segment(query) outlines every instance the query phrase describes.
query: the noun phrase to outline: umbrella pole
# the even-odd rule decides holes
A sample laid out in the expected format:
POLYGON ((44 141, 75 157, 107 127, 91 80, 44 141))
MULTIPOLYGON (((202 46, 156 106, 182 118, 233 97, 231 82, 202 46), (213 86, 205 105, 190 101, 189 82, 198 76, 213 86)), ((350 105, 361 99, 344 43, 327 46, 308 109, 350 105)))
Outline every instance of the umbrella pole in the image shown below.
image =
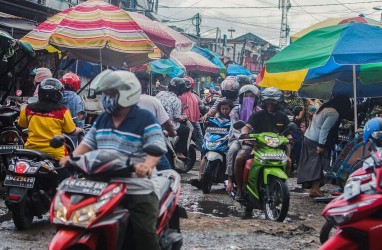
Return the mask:
POLYGON ((354 100, 354 129, 355 129, 354 131, 356 132, 358 127, 357 106, 357 102, 356 85, 356 65, 353 65, 353 84, 354 100))
POLYGON ((101 48, 99 51, 100 55, 99 53, 100 57, 100 72, 102 72, 102 55, 101 48))

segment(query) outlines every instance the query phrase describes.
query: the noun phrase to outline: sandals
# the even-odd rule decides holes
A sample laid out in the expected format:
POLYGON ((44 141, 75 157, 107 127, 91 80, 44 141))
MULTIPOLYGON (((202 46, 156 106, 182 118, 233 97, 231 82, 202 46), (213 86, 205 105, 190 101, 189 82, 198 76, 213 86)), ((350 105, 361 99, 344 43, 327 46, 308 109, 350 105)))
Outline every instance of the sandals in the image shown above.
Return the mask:
POLYGON ((318 197, 325 197, 325 194, 324 194, 320 192, 311 192, 309 195, 309 197, 315 198, 318 197))

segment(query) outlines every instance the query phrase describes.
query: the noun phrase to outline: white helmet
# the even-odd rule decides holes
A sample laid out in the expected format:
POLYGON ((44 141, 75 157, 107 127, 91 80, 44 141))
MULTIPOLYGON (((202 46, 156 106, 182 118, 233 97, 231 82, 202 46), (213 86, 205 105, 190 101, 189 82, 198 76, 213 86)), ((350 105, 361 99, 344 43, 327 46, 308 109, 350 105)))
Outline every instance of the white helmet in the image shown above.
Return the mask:
POLYGON ((123 107, 127 107, 132 106, 138 103, 140 98, 141 92, 141 85, 135 74, 128 71, 119 70, 115 71, 109 70, 105 70, 95 77, 91 84, 91 89, 97 93, 102 92, 109 90, 115 90, 119 93, 117 102, 119 106, 123 107))

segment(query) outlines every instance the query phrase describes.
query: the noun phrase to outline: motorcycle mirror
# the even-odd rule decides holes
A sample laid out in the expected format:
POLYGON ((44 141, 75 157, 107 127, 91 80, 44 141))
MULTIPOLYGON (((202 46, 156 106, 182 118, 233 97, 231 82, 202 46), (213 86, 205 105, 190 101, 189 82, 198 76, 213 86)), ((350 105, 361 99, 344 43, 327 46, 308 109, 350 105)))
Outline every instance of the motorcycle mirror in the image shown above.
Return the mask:
POLYGON ((54 148, 58 148, 63 146, 65 143, 65 137, 61 135, 57 135, 53 137, 50 141, 50 146, 54 148))
POLYGON ((233 127, 238 130, 242 128, 246 125, 244 121, 240 120, 236 122, 233 124, 233 127))
POLYGON ((84 111, 81 111, 77 113, 77 117, 76 117, 78 121, 81 121, 86 119, 87 115, 88 114, 84 111))

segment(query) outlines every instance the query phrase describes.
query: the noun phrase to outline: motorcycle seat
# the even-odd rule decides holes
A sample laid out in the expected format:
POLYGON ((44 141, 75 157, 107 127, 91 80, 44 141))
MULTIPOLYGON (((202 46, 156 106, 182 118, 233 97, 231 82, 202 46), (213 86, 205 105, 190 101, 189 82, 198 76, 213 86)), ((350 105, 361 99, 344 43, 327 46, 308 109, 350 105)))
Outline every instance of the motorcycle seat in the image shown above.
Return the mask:
POLYGON ((162 176, 158 176, 154 178, 152 178, 152 181, 154 185, 154 187, 158 196, 158 199, 161 200, 169 189, 170 189, 171 181, 166 177, 162 176))
POLYGON ((39 151, 27 149, 17 149, 14 151, 14 155, 18 156, 31 157, 35 157, 39 160, 54 160, 49 154, 39 151))

